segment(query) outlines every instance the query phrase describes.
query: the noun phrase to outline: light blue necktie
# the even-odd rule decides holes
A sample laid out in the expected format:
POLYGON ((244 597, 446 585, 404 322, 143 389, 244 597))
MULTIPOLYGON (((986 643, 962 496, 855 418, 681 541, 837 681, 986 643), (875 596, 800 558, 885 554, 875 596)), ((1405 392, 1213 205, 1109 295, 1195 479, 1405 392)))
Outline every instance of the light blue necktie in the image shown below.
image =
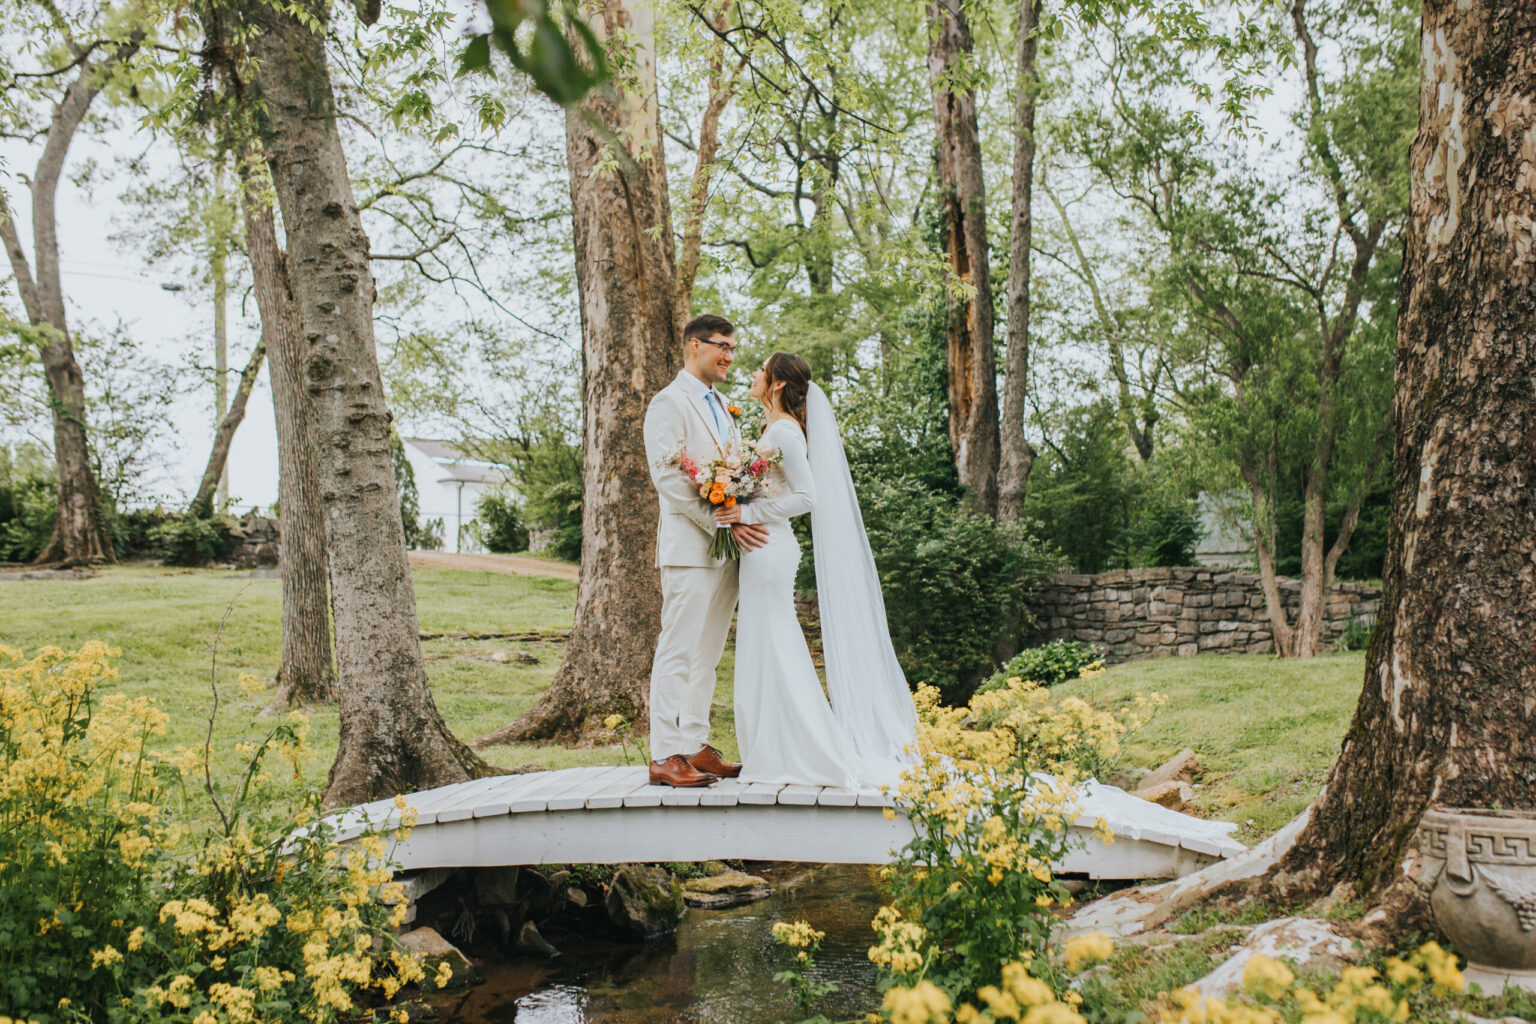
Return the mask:
POLYGON ((719 399, 717 394, 711 388, 706 394, 706 402, 709 407, 716 426, 717 438, 724 441, 726 433, 718 408, 719 399))

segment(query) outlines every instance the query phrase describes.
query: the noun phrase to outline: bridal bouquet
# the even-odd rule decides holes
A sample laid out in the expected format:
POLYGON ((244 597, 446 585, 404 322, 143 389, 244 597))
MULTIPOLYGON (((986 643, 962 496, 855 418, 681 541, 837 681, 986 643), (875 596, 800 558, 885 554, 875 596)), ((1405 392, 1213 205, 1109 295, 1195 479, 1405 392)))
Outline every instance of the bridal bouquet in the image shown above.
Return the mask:
MULTIPOLYGON (((767 492, 768 485, 764 478, 769 467, 778 464, 782 457, 781 452, 772 444, 761 442, 751 446, 733 442, 721 449, 716 458, 702 465, 680 447, 665 460, 666 464, 675 466, 687 476, 712 514, 716 508, 731 508, 767 492)), ((711 558, 739 558, 740 549, 729 526, 718 526, 709 551, 711 558)))

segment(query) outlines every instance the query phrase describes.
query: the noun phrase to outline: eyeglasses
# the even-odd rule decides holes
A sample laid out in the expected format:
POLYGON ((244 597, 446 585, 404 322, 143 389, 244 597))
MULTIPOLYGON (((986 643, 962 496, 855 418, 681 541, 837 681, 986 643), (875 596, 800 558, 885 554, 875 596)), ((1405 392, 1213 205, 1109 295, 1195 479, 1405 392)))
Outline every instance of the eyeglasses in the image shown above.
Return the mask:
POLYGON ((737 348, 735 344, 703 339, 695 339, 704 344, 713 345, 732 357, 736 354, 737 348))

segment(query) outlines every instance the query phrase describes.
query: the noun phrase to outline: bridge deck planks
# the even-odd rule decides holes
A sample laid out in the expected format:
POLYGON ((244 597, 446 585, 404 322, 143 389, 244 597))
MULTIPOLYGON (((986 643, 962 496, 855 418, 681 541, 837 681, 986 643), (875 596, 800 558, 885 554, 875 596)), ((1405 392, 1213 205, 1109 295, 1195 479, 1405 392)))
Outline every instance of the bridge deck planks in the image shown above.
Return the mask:
MULTIPOLYGON (((876 790, 723 780, 710 787, 690 789, 650 786, 645 766, 594 766, 479 779, 409 795, 405 802, 416 810, 418 823, 407 838, 395 844, 394 857, 406 869, 551 863, 746 859, 881 863, 913 834, 904 816, 884 817, 892 798, 876 790)), ((1232 826, 1196 819, 1148 803, 1112 787, 1090 784, 1074 828, 1086 842, 1067 856, 1059 869, 1107 879, 1176 876, 1244 849, 1225 834, 1232 826), (1107 845, 1092 837, 1095 824, 1102 817, 1116 834, 1117 841, 1107 845)), ((366 828, 393 829, 402 818, 394 800, 380 800, 331 816, 341 841, 357 838, 366 828)))

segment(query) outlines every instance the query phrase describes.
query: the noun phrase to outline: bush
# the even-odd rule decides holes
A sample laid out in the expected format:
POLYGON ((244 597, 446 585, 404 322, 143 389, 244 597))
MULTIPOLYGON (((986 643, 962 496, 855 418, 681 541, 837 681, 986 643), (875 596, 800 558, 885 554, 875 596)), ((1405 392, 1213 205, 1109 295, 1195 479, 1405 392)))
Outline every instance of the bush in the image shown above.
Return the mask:
POLYGON ((1041 971, 1049 971, 1048 948, 1055 904, 1066 901, 1066 888, 1053 877, 1053 866, 1084 841, 1070 828, 1079 811, 1079 780, 1102 771, 1118 757, 1123 733, 1137 728, 1161 697, 1139 697, 1123 716, 1096 710, 1079 698, 1057 699, 1037 684, 1014 679, 1003 689, 975 695, 967 707, 945 708, 932 688, 920 686, 916 700, 918 714, 917 763, 905 771, 894 802, 912 823, 916 835, 896 856, 889 870, 892 903, 878 912, 873 925, 880 941, 868 953, 887 983, 910 985, 920 979, 937 985, 956 1001, 974 997, 980 988, 998 978, 1005 964, 1024 959, 1041 971))
POLYGON ((232 556, 240 540, 238 521, 229 515, 212 515, 205 518, 185 513, 170 513, 157 525, 150 528, 147 532, 149 542, 168 565, 199 566, 226 561, 232 556))
POLYGON ((475 514, 480 527, 480 539, 487 551, 498 553, 513 553, 525 551, 529 548, 529 530, 522 522, 519 508, 509 495, 498 491, 491 491, 482 495, 476 503, 475 514))
POLYGON ((57 515, 57 488, 54 470, 36 449, 0 447, 0 561, 32 562, 43 550, 51 536, 57 515))
POLYGON ((556 557, 569 561, 580 561, 582 537, 582 468, 580 447, 560 440, 540 440, 513 457, 511 474, 519 493, 524 496, 522 511, 524 525, 549 540, 544 549, 556 557))
MULTIPOLYGON (((274 754, 289 762, 295 774, 307 758, 304 716, 295 712, 254 748, 233 793, 220 794, 208 777, 202 748, 167 759, 150 751, 151 741, 164 733, 168 716, 152 701, 108 692, 115 652, 95 642, 72 654, 48 647, 32 658, 0 645, 0 1010, 42 1024, 287 1020, 326 1022, 352 1018, 375 989, 387 997, 422 972, 418 962, 394 948, 390 929, 404 917, 405 902, 383 905, 378 888, 391 885, 383 837, 373 835, 339 849, 322 826, 291 835, 294 819, 287 811, 258 816, 251 796, 264 788, 274 754), (167 808, 174 802, 186 807, 201 784, 221 823, 202 835, 186 836, 167 808)), ((311 821, 319 799, 316 790, 300 823, 311 821)))
POLYGON ((1102 657, 1091 644, 1063 639, 1057 639, 1022 651, 991 676, 981 689, 992 690, 1003 687, 1009 678, 1014 677, 1048 687, 1085 675, 1091 675, 1103 670, 1102 657))
POLYGON ((892 640, 900 663, 910 680, 938 686, 950 700, 959 699, 996 666, 994 650, 999 641, 1024 629, 1030 621, 1026 600, 1056 563, 1016 526, 1001 526, 986 516, 972 512, 952 496, 930 491, 913 480, 869 481, 860 494, 861 508, 880 577, 892 640))

